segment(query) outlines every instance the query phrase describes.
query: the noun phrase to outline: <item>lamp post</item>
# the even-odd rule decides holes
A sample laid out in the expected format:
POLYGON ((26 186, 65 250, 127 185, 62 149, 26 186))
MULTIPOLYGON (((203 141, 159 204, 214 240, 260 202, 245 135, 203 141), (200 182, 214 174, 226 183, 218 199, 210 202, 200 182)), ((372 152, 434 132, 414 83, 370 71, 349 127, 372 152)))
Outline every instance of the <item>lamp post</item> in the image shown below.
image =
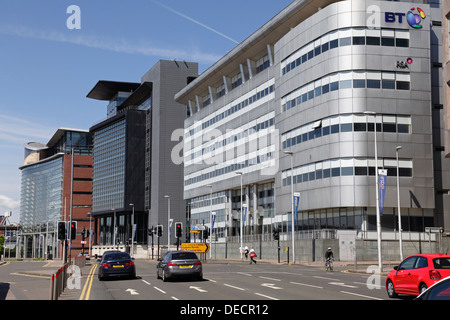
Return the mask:
POLYGON ((401 261, 403 261, 402 239, 402 229, 401 218, 400 199, 400 193, 399 174, 399 168, 400 170, 399 163, 399 152, 402 148, 402 146, 397 146, 396 149, 397 170, 397 192, 398 212, 398 218, 399 238, 400 260, 401 261))
POLYGON ((376 124, 377 126, 376 119, 376 112, 370 111, 365 111, 364 114, 369 115, 373 115, 374 119, 374 142, 375 164, 375 168, 376 190, 376 218, 377 236, 378 258, 378 263, 379 271, 381 274, 382 270, 381 247, 381 227, 380 216, 379 201, 378 170, 377 147, 377 131, 376 124))
POLYGON ((170 251, 170 196, 168 195, 163 196, 166 198, 168 198, 168 222, 167 226, 168 226, 167 232, 168 242, 168 251, 170 251))
POLYGON ((295 243, 294 238, 295 232, 294 227, 295 229, 294 222, 294 195, 293 176, 293 152, 291 151, 284 151, 284 153, 290 155, 291 175, 291 214, 292 212, 291 219, 292 228, 291 226, 292 247, 292 263, 295 263, 295 243))
POLYGON ((132 207, 131 226, 131 256, 134 257, 134 204, 132 203, 128 204, 132 207))
POLYGON ((240 201, 241 205, 240 216, 240 252, 241 260, 243 260, 243 199, 242 195, 243 189, 243 180, 242 175, 243 177, 243 172, 236 172, 234 173, 240 175, 240 183, 241 187, 240 194, 240 201))
POLYGON ((210 238, 209 245, 210 243, 209 257, 211 260, 212 256, 212 225, 213 227, 212 220, 212 185, 208 185, 206 186, 210 188, 210 221, 211 225, 210 234, 210 238))

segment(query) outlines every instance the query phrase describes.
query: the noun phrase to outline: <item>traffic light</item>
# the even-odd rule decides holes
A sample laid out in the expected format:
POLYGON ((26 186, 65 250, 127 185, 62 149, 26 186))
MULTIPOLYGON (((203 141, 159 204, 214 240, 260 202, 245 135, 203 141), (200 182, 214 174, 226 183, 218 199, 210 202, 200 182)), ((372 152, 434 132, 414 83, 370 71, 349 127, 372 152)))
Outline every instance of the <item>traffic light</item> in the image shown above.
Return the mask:
POLYGON ((64 221, 59 221, 58 224, 58 239, 61 240, 65 240, 66 238, 66 222, 64 221))
POLYGON ((176 222, 175 226, 176 230, 176 236, 177 238, 181 238, 182 236, 182 223, 180 222, 176 222))
POLYGON ((204 240, 208 239, 209 233, 209 228, 207 227, 206 226, 204 230, 202 230, 202 237, 204 240))
POLYGON ((77 223, 76 221, 72 221, 71 224, 71 229, 70 233, 71 237, 71 240, 75 240, 76 239, 76 235, 77 223))
POLYGON ((279 234, 280 230, 279 227, 275 228, 274 226, 273 231, 273 239, 275 240, 279 240, 279 234))
POLYGON ((161 225, 157 225, 157 235, 158 237, 162 237, 163 233, 163 226, 161 225))

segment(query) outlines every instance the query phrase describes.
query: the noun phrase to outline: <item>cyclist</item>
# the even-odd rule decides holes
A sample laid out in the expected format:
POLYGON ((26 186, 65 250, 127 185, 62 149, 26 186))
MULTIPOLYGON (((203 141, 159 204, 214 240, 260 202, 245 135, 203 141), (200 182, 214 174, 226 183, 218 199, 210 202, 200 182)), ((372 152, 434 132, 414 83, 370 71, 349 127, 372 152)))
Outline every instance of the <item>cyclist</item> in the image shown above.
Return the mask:
MULTIPOLYGON (((333 253, 330 246, 329 248, 328 246, 327 252, 325 254, 326 265, 325 263, 326 267, 329 262, 331 265, 331 263, 334 259, 334 257, 333 253)), ((331 266, 330 264, 330 268, 331 270, 331 266)))

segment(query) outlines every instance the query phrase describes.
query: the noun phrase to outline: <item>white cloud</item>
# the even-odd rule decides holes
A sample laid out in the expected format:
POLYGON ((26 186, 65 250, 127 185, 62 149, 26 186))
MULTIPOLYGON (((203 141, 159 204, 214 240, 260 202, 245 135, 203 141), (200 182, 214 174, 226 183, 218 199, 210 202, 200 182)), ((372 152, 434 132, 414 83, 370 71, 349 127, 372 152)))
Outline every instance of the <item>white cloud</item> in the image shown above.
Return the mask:
POLYGON ((204 64, 214 63, 222 57, 218 55, 205 53, 199 51, 191 50, 187 51, 176 49, 159 48, 142 41, 138 43, 132 43, 123 39, 109 39, 105 37, 100 37, 92 35, 88 36, 79 34, 75 35, 68 35, 60 32, 39 30, 22 26, 0 26, 0 33, 21 37, 57 42, 69 43, 89 47, 117 52, 131 54, 139 54, 149 56, 155 56, 161 58, 196 61, 204 64))
MULTIPOLYGON (((18 200, 16 200, 7 196, 3 195, 0 194, 0 208, 5 208, 9 210, 18 209, 20 205, 20 201, 18 200)), ((3 212, 0 212, 0 215, 3 215, 3 212)))
POLYGON ((24 143, 32 141, 35 142, 40 142, 45 144, 50 138, 52 135, 52 131, 55 128, 50 128, 38 123, 33 122, 22 118, 0 114, 0 143, 8 145, 14 145, 18 147, 22 147, 24 143))

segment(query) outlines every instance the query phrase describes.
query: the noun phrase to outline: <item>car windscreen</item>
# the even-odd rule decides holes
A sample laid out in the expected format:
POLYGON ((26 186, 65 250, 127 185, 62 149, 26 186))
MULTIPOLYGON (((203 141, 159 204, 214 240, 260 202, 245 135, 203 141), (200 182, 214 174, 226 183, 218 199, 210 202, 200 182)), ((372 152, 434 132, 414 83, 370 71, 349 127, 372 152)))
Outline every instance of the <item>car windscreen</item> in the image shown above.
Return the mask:
POLYGON ((181 260, 194 259, 198 259, 195 253, 191 252, 184 252, 182 253, 176 253, 172 254, 172 260, 181 260))
POLYGON ((130 256, 126 253, 110 253, 112 254, 108 254, 103 257, 103 260, 123 260, 130 259, 130 256))
POLYGON ((433 260, 434 268, 437 269, 450 269, 450 258, 437 258, 433 260))

